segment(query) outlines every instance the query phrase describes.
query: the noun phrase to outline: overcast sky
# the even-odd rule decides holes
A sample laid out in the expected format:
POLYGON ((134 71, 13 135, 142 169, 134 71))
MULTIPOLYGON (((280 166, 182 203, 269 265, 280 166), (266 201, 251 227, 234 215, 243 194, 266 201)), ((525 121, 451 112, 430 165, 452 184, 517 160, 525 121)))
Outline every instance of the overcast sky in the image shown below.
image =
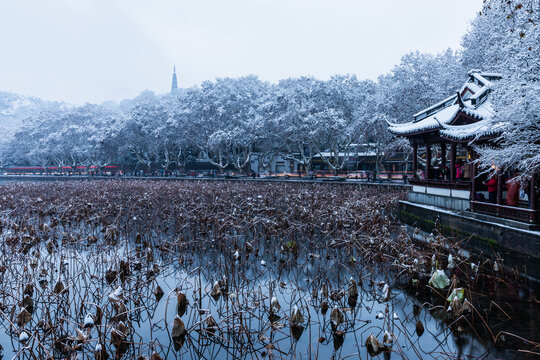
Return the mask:
POLYGON ((236 77, 252 73, 272 82, 291 76, 311 75, 324 79, 335 73, 354 73, 360 78, 376 79, 378 75, 388 72, 405 53, 416 50, 435 53, 447 48, 458 48, 462 36, 482 4, 481 0, 226 0, 0 0, 0 90, 36 96, 50 100, 61 100, 76 104, 131 98, 146 89, 161 93, 170 91, 172 70, 175 63, 180 87, 187 87, 218 77, 236 77))

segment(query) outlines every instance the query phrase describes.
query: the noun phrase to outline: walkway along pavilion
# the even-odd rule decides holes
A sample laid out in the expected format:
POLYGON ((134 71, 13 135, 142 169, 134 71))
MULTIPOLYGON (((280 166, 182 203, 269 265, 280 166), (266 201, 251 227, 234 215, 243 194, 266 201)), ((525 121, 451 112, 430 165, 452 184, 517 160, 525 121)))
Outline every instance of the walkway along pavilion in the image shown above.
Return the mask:
POLYGON ((517 206, 506 206, 504 200, 504 188, 502 171, 497 171, 498 180, 496 203, 477 201, 483 197, 478 194, 487 194, 478 174, 477 165, 473 161, 476 157, 472 144, 481 145, 498 146, 494 140, 504 131, 506 123, 493 120, 494 112, 489 97, 494 82, 502 78, 500 74, 486 73, 479 70, 471 70, 468 74, 467 82, 453 95, 415 114, 413 121, 401 124, 389 123, 389 131, 393 134, 408 138, 413 148, 413 168, 414 178, 409 181, 413 186, 408 198, 411 202, 435 206, 458 211, 466 210, 519 221, 531 224, 540 224, 540 212, 537 207, 537 194, 534 187, 538 176, 533 175, 530 184, 528 198, 523 198, 517 206))

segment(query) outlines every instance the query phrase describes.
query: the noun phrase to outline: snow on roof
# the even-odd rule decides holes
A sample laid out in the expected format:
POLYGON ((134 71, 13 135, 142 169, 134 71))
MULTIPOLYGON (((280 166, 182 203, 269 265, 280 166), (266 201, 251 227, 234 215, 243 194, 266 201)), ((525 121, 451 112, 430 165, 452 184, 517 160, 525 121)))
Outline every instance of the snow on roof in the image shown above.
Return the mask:
POLYGON ((445 104, 451 102, 456 99, 457 95, 455 94, 429 107, 424 109, 413 115, 413 118, 416 120, 421 115, 425 113, 429 113, 430 111, 434 110, 439 107, 441 107, 445 104))
POLYGON ((464 93, 462 92, 467 88, 473 92, 475 94, 480 91, 481 91, 482 87, 477 84, 473 82, 468 82, 464 84, 460 90, 460 93, 464 93))
POLYGON ((460 104, 453 104, 433 114, 428 117, 416 122, 411 122, 400 124, 390 124, 389 131, 396 135, 406 135, 416 133, 418 133, 441 128, 441 124, 449 124, 454 118, 460 109, 460 104))
POLYGON ((473 77, 478 81, 480 86, 484 86, 491 87, 492 85, 491 81, 490 81, 485 78, 479 73, 478 73, 475 72, 470 75, 473 77))
POLYGON ((503 75, 499 73, 481 72, 481 75, 485 78, 489 80, 497 79, 501 79, 503 76, 503 75))
POLYGON ((466 114, 477 119, 482 120, 488 120, 490 119, 494 116, 495 112, 494 113, 493 107, 490 101, 485 101, 475 108, 473 107, 464 107, 461 111, 466 114))
POLYGON ((485 86, 481 88, 480 88, 476 91, 474 93, 470 98, 475 100, 479 98, 489 90, 490 89, 486 86, 485 86))
MULTIPOLYGON (((338 156, 341 157, 354 157, 352 156, 361 157, 375 156, 378 154, 374 151, 368 151, 360 152, 351 151, 347 152, 339 152, 338 156)), ((322 152, 315 155, 314 154, 314 158, 325 157, 331 157, 335 155, 335 153, 326 151, 328 152, 322 152)))
POLYGON ((389 123, 389 131, 394 135, 404 136, 439 130, 442 137, 458 140, 476 139, 480 137, 491 137, 498 134, 503 128, 504 123, 493 124, 491 121, 495 114, 492 104, 487 100, 492 84, 490 80, 496 80, 502 78, 502 75, 494 73, 484 73, 480 70, 473 69, 468 72, 469 78, 467 82, 462 86, 458 94, 453 95, 413 115, 414 121, 402 124, 395 124, 389 123), (473 124, 456 126, 450 125, 459 113, 466 114, 475 120, 473 124), (472 96, 461 98, 460 95, 467 88, 474 93, 472 96))
POLYGON ((486 119, 471 124, 456 126, 449 126, 440 130, 441 137, 453 140, 464 141, 470 141, 478 139, 500 135, 504 130, 507 124, 506 122, 494 122, 490 119, 486 119))

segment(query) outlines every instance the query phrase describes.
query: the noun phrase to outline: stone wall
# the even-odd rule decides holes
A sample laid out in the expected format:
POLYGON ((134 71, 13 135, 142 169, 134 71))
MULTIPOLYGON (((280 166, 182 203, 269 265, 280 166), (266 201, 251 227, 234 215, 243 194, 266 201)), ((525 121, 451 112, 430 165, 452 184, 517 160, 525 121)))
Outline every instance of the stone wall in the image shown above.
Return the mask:
POLYGON ((404 223, 418 228, 429 233, 436 231, 440 232, 451 241, 460 242, 464 247, 491 257, 501 256, 507 266, 516 267, 520 273, 529 275, 536 279, 540 279, 540 232, 522 229, 508 225, 508 222, 497 223, 492 221, 483 220, 448 210, 431 207, 406 201, 401 201, 399 207, 399 218, 404 223))
POLYGON ((412 192, 412 191, 408 193, 408 200, 412 202, 422 204, 434 206, 459 211, 468 209, 470 206, 469 199, 465 199, 461 198, 428 194, 417 192, 412 192))

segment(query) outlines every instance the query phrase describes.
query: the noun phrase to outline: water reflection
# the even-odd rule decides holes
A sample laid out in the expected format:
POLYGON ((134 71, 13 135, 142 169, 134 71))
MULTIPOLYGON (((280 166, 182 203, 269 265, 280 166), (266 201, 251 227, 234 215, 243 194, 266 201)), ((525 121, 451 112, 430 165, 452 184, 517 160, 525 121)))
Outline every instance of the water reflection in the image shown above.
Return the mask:
MULTIPOLYGON (((11 264, 19 276, 35 287, 35 315, 26 327, 36 331, 41 336, 22 343, 5 320, 2 324, 7 334, 1 341, 5 356, 24 355, 24 346, 40 346, 39 341, 47 340, 54 323, 56 338, 51 356, 62 358, 74 352, 89 358, 107 353, 114 358, 131 358, 155 353, 162 358, 178 357, 218 359, 264 357, 282 358, 317 356, 324 358, 364 357, 368 352, 366 341, 372 335, 382 344, 385 333, 391 335, 385 351, 369 351, 389 359, 416 356, 422 358, 439 355, 448 358, 480 356, 486 353, 486 346, 470 335, 455 336, 444 323, 445 309, 430 312, 402 290, 392 288, 390 301, 382 301, 384 275, 380 268, 376 274, 368 274, 360 264, 352 266, 339 263, 340 250, 329 250, 316 259, 300 253, 296 256, 287 253, 271 254, 265 251, 267 243, 261 241, 254 244, 260 253, 242 254, 245 258, 240 262, 211 246, 198 252, 194 246, 181 254, 175 251, 154 254, 159 259, 152 264, 148 263, 149 252, 141 247, 127 242, 117 248, 98 246, 92 249, 74 246, 48 255, 45 244, 36 250, 43 254, 38 266, 28 268, 24 255, 11 264), (80 326, 89 315, 94 324, 91 328, 80 326), (301 318, 291 322, 294 306, 301 318), (277 300, 278 306, 270 304, 273 297, 277 300), (64 280, 64 290, 57 287, 64 280), (212 295, 216 285, 220 291, 212 295)), ((362 254, 353 254, 360 259, 362 254)))
MULTIPOLYGON (((0 322, 5 335, 0 337, 4 357, 37 358, 130 359, 202 358, 206 359, 303 358, 339 359, 375 356, 382 358, 460 358, 514 356, 510 336, 495 350, 492 339, 499 329, 519 333, 515 328, 524 327, 527 334, 537 323, 537 306, 521 287, 487 274, 466 293, 475 295, 475 312, 464 318, 449 316, 447 293, 427 286, 424 272, 411 270, 415 263, 403 264, 399 252, 411 252, 413 245, 392 229, 392 220, 382 214, 385 204, 379 201, 381 194, 374 194, 362 221, 350 220, 334 209, 317 227, 307 226, 312 209, 298 207, 289 218, 283 218, 291 207, 271 212, 273 194, 281 190, 283 199, 293 187, 285 186, 244 200, 245 207, 218 209, 219 216, 192 215, 188 206, 184 213, 163 211, 150 205, 158 197, 143 185, 138 194, 146 194, 127 203, 107 202, 97 205, 88 198, 67 207, 65 200, 44 202, 34 195, 36 207, 2 212, 0 322), (524 315, 503 305, 510 299, 517 311, 522 301, 530 307, 524 315), (236 212, 249 215, 250 222, 230 218, 236 212), (490 327, 477 326, 481 321, 490 321, 490 327), (337 229, 349 237, 337 236, 337 229)), ((353 199, 358 193, 319 194, 321 199, 353 199)), ((290 203, 305 202, 317 188, 311 185, 300 200, 292 199, 290 203)), ((107 198, 123 184, 114 184, 112 189, 97 187, 107 198)), ((215 195, 209 196, 204 209, 215 203, 215 195)), ((428 269, 431 253, 420 259, 428 269)), ((186 196, 185 201, 195 207, 196 201, 186 196)))

